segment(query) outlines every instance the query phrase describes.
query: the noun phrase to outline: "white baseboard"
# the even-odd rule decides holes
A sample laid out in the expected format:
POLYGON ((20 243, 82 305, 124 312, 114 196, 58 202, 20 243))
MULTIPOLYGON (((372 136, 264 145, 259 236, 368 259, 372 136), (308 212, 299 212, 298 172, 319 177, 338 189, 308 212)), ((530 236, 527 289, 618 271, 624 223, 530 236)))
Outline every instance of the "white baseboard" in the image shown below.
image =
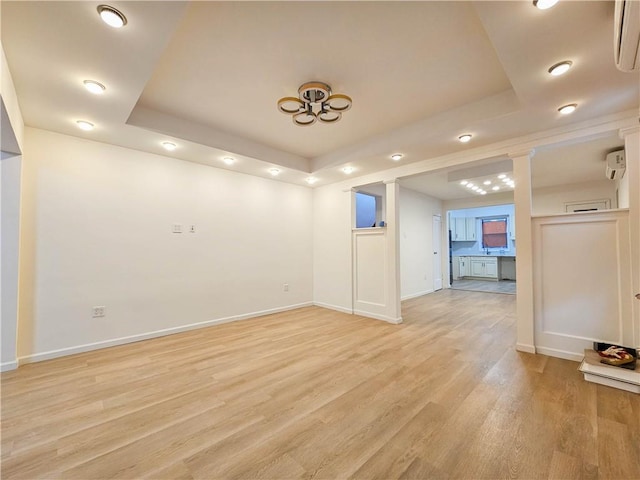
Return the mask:
POLYGON ((398 324, 402 323, 402 317, 395 318, 384 315, 375 314, 358 310, 354 310, 354 314, 374 319, 383 321, 394 324, 398 324))
POLYGON ((313 302, 313 305, 316 306, 333 310, 349 314, 353 314, 353 310, 352 309, 325 303, 319 302, 313 302))
POLYGON ((17 369, 18 367, 18 361, 16 360, 14 361, 6 362, 0 364, 0 372, 3 372, 17 369))
POLYGON ((561 350, 537 346, 536 349, 537 353, 543 354, 549 356, 580 362, 584 359, 584 352, 572 352, 561 350))
POLYGON ((314 302, 303 303, 227 317, 191 324, 159 330, 151 332, 124 337, 66 348, 19 357, 15 368, 20 364, 32 363, 85 352, 150 339, 196 329, 227 323, 237 321, 245 320, 267 315, 296 309, 304 307, 312 306, 314 302))
POLYGON ((516 350, 522 352, 535 354, 536 352, 536 346, 532 345, 517 343, 516 346, 516 350))
POLYGON ((402 301, 426 295, 435 292, 433 291, 435 290, 431 289, 429 290, 423 291, 416 293, 414 293, 404 296, 401 297, 401 301, 402 301))

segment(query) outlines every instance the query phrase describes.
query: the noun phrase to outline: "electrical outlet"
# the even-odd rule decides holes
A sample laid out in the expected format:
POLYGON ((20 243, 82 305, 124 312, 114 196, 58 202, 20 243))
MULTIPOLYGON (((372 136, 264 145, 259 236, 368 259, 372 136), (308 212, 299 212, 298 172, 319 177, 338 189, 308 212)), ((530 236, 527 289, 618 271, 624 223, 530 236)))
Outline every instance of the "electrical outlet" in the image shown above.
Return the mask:
POLYGON ((196 225, 192 225, 194 224, 190 225, 189 230, 190 233, 196 233, 196 225))
POLYGON ((106 307, 104 306, 93 306, 92 309, 92 316, 93 318, 104 317, 106 314, 106 307))
POLYGON ((289 284, 285 283, 283 286, 283 290, 286 292, 290 291, 289 290, 289 284))
POLYGON ((180 224, 173 224, 173 233, 182 233, 182 225, 180 224))

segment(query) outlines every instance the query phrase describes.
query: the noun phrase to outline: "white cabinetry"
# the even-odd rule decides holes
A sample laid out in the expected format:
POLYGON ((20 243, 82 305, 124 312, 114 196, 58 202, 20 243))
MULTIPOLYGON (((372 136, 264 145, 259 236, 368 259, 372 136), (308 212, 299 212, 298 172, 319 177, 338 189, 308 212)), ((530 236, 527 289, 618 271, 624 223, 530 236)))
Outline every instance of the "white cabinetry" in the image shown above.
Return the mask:
POLYGON ((469 258, 469 257, 458 257, 459 266, 459 270, 458 270, 460 279, 461 278, 470 275, 469 258))
POLYGON ((471 277, 498 279, 498 266, 497 257, 470 257, 469 261, 470 267, 470 275, 471 277))
POLYGON ((452 241, 476 241, 476 221, 475 217, 457 217, 451 219, 452 241))

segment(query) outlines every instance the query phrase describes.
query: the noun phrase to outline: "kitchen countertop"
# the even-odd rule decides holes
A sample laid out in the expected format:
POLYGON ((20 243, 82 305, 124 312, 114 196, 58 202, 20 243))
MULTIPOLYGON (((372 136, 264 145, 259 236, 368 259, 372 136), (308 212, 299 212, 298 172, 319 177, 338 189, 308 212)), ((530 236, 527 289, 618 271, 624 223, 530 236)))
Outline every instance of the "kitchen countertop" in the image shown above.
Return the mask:
POLYGON ((516 258, 516 255, 510 254, 492 254, 488 255, 482 254, 468 254, 464 255, 454 255, 452 256, 459 257, 461 256, 466 257, 474 257, 489 258, 493 257, 508 258, 516 258))

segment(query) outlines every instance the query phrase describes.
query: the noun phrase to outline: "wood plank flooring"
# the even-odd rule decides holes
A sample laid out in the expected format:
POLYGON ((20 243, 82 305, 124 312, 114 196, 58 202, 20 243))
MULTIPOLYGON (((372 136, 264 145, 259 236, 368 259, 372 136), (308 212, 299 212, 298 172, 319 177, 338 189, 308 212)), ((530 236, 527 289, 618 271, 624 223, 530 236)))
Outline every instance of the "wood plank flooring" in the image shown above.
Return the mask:
POLYGON ((459 279, 453 281, 451 288, 457 290, 473 291, 497 293, 511 294, 516 295, 516 282, 511 280, 502 280, 498 281, 486 280, 459 279))
POLYGON ((456 479, 537 478, 569 479, 573 478, 626 479, 640 478, 640 396, 583 381, 575 362, 515 352, 515 296, 445 290, 403 303, 404 324, 396 325, 312 307, 24 366, 1 375, 2 403, 1 475, 3 479, 86 479, 353 478, 357 479, 428 478, 456 479))

